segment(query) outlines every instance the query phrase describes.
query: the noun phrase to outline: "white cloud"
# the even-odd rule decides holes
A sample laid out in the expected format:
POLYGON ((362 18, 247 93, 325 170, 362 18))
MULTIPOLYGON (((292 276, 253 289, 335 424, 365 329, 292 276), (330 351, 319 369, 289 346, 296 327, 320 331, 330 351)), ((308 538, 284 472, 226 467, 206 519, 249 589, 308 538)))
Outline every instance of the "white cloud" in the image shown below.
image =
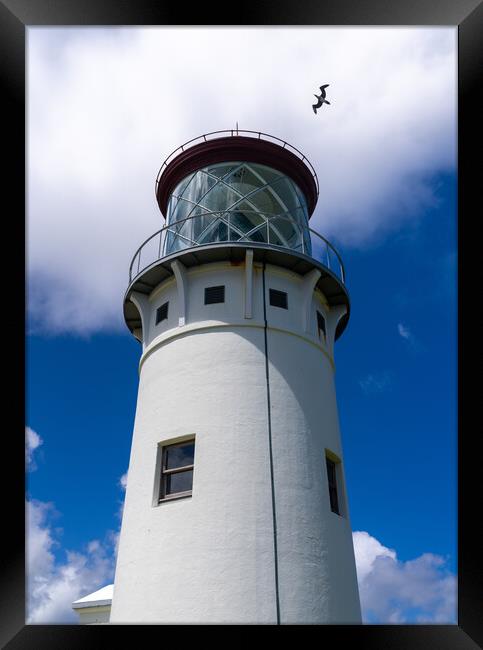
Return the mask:
POLYGON ((28 470, 31 471, 38 469, 34 459, 34 452, 39 446, 43 444, 43 440, 34 430, 27 426, 25 430, 25 460, 28 470))
POLYGON ((385 371, 375 373, 371 373, 362 379, 359 380, 359 384, 362 390, 366 394, 372 394, 384 392, 391 389, 392 381, 390 372, 385 371))
MULTIPOLYGON (((108 535, 107 536, 108 542, 112 545, 114 557, 116 558, 118 554, 119 541, 120 535, 120 529, 116 530, 118 531, 108 531, 108 535)), ((122 515, 122 510, 121 512, 121 517, 122 515)))
POLYGON ((437 201, 430 180, 435 171, 455 169, 456 33, 455 28, 143 28, 37 28, 28 28, 28 226, 29 326, 31 330, 88 334, 94 331, 124 329, 121 305, 131 258, 140 243, 164 224, 154 198, 154 180, 163 159, 183 142, 209 131, 235 127, 259 130, 281 137, 301 150, 317 168, 321 195, 311 225, 337 244, 359 246, 371 238, 383 236, 437 201), (330 83, 327 97, 331 103, 314 116, 311 105, 321 83, 330 83))
POLYGON ((401 337, 407 340, 411 340, 412 339, 412 335, 408 328, 406 327, 401 323, 399 323, 398 326, 398 332, 401 337))
POLYGON ((447 569, 445 558, 429 553, 425 553, 413 560, 403 562, 397 559, 396 552, 384 546, 376 539, 364 531, 353 532, 353 538, 363 621, 369 623, 441 623, 452 624, 456 623, 456 576, 447 569))
POLYGON ((58 538, 61 531, 53 527, 52 518, 57 514, 53 504, 34 500, 26 502, 27 514, 27 623, 78 623, 78 617, 71 607, 73 601, 112 582, 114 563, 112 535, 108 534, 106 543, 102 543, 98 540, 92 540, 86 546, 85 552, 65 551, 65 560, 57 560, 54 550, 60 547, 58 538))
POLYGON ((384 547, 378 540, 371 536, 366 532, 358 531, 353 533, 354 548, 356 556, 356 561, 358 580, 360 584, 364 581, 374 568, 374 563, 377 557, 389 557, 395 560, 396 556, 395 551, 384 547))
MULTIPOLYGON (((123 492, 123 497, 119 502, 119 508, 117 512, 117 515, 121 523, 123 514, 125 499, 125 493, 127 486, 128 474, 128 470, 119 478, 119 486, 123 492)), ((119 530, 116 535, 117 536, 115 540, 116 550, 117 553, 117 549, 119 534, 119 530)))
MULTIPOLYGON (((78 617, 71 607, 72 602, 108 584, 113 582, 115 560, 118 548, 120 530, 108 530, 102 543, 98 538, 85 543, 85 550, 81 552, 66 550, 64 562, 54 553, 61 548, 59 539, 63 529, 54 526, 54 519, 60 516, 53 503, 32 500, 26 502, 27 540, 27 548, 28 623, 78 623, 78 617)), ((127 484, 127 471, 119 478, 119 485, 124 491, 127 484)), ((118 515, 121 521, 124 501, 120 503, 118 515)), ((29 435, 32 440, 37 441, 35 436, 29 435)))
POLYGON ((120 477, 119 482, 120 487, 124 490, 126 490, 127 484, 128 473, 127 471, 120 477))

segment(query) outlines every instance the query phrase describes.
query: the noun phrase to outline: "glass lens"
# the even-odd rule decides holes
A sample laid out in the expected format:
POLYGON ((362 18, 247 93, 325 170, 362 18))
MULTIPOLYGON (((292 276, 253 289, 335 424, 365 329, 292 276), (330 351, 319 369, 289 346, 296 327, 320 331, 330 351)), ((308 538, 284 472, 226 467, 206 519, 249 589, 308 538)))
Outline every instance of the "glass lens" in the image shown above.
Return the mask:
POLYGON ((287 212, 294 213, 301 208, 298 196, 295 190, 294 185, 286 176, 279 179, 279 180, 272 184, 273 191, 275 192, 282 207, 281 212, 287 212))
POLYGON ((179 183, 169 200, 167 224, 172 224, 188 217, 189 221, 166 240, 163 249, 166 254, 196 245, 228 241, 244 241, 267 242, 267 227, 256 229, 266 217, 283 215, 287 218, 270 224, 270 243, 311 254, 310 237, 307 231, 308 217, 305 198, 298 187, 290 178, 269 167, 253 163, 226 162, 208 166, 189 175, 179 183), (303 233, 295 227, 294 222, 302 226, 303 233))
POLYGON ((245 164, 253 173, 259 180, 258 185, 262 185, 266 183, 273 183, 277 179, 284 175, 280 172, 267 166, 258 164, 250 163, 245 164))
POLYGON ((176 187, 173 191, 173 195, 180 197, 182 196, 188 185, 191 181, 194 175, 194 172, 193 172, 183 179, 176 187))
POLYGON ((235 169, 239 166, 239 163, 234 162, 229 164, 223 163, 211 166, 212 167, 207 168, 207 172, 221 178, 228 175, 235 169))

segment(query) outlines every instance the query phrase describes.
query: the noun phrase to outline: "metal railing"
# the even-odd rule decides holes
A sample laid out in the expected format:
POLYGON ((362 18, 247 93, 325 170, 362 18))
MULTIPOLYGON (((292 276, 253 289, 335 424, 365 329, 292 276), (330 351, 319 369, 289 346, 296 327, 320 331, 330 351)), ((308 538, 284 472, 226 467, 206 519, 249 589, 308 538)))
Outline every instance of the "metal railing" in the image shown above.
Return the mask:
POLYGON ((309 168, 313 176, 316 185, 317 199, 319 195, 319 184, 317 175, 314 168, 308 159, 297 148, 285 141, 275 136, 257 131, 238 129, 232 129, 230 130, 222 130, 207 133, 192 139, 184 143, 169 154, 162 164, 158 172, 155 183, 155 195, 157 196, 158 185, 162 174, 170 161, 180 152, 184 152, 190 146, 216 138, 215 136, 221 137, 219 134, 231 135, 232 137, 241 134, 258 139, 262 136, 266 139, 271 139, 277 143, 281 143, 282 148, 288 148, 298 156, 309 168))
POLYGON ((309 256, 330 270, 341 282, 345 285, 345 272, 342 260, 334 247, 321 235, 307 226, 302 226, 289 217, 278 215, 266 215, 256 212, 258 217, 263 216, 263 221, 257 224, 249 223, 254 227, 248 228, 244 231, 237 220, 238 212, 223 211, 191 216, 165 226, 145 240, 137 250, 129 266, 129 284, 147 268, 158 261, 174 253, 207 245, 212 246, 222 246, 228 243, 245 244, 249 247, 260 245, 276 249, 293 251, 309 256), (287 237, 287 225, 280 222, 288 222, 290 227, 287 237), (198 223, 192 221, 198 219, 198 223))

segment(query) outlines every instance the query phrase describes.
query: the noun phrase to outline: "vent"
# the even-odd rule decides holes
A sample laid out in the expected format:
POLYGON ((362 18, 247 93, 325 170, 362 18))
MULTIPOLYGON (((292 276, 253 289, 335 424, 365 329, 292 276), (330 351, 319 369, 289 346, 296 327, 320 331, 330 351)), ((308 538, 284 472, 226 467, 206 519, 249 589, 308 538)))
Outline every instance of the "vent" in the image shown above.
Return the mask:
POLYGON ((166 302, 157 309, 156 314, 156 325, 162 321, 167 319, 168 317, 168 308, 169 302, 166 302))
POLYGON ((269 293, 270 305, 288 310, 287 293, 273 289, 269 289, 269 293))
POLYGON ((326 337, 326 325, 324 316, 318 311, 317 312, 317 323, 319 335, 322 331, 324 338, 326 337))
POLYGON ((204 299, 205 304, 221 303, 225 302, 225 286, 215 286, 213 287, 209 287, 205 288, 205 301, 204 299))
POLYGON ((329 489, 330 504, 332 512, 340 515, 339 502, 338 496, 337 481, 337 468, 335 463, 330 459, 326 457, 327 470, 329 489))

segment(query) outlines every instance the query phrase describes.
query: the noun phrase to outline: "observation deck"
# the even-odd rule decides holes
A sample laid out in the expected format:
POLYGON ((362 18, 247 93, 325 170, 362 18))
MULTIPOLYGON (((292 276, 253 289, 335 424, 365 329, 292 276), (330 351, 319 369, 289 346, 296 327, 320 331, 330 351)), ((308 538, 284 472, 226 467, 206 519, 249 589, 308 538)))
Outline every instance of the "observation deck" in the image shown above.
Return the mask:
POLYGON ((336 339, 341 335, 349 319, 350 305, 342 259, 331 243, 307 224, 318 199, 319 187, 316 171, 303 154, 286 142, 262 132, 232 130, 212 132, 189 141, 171 153, 163 163, 156 178, 155 191, 157 202, 166 220, 166 225, 143 242, 134 255, 129 268, 129 283, 124 300, 124 314, 126 323, 131 331, 140 327, 141 321, 136 307, 129 299, 133 291, 148 295, 159 284, 173 275, 171 264, 176 258, 187 268, 213 262, 227 261, 237 264, 244 262, 247 249, 253 249, 253 262, 273 264, 303 275, 317 267, 321 274, 316 286, 325 296, 330 306, 346 305, 347 313, 340 319, 336 332, 336 339))

